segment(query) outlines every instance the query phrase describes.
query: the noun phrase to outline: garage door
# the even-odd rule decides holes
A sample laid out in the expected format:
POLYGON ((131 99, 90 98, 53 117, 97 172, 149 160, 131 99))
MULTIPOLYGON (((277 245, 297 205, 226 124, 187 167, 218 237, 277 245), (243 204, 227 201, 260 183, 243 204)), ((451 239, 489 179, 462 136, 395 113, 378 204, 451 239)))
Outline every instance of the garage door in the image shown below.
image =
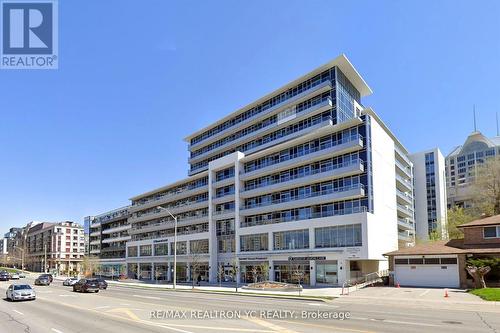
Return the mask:
POLYGON ((422 258, 395 259, 395 283, 398 283, 402 286, 433 287, 438 287, 459 288, 459 275, 458 266, 456 262, 456 258, 431 258, 427 260, 427 264, 422 258))

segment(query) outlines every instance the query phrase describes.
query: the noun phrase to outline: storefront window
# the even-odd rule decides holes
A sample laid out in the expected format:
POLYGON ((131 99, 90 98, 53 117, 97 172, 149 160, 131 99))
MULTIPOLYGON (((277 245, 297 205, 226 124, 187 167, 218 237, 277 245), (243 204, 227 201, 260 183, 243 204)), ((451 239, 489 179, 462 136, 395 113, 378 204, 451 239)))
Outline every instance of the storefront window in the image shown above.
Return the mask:
POLYGON ((336 285, 338 282, 338 270, 337 261, 327 261, 323 262, 316 262, 316 282, 319 283, 331 284, 336 285))

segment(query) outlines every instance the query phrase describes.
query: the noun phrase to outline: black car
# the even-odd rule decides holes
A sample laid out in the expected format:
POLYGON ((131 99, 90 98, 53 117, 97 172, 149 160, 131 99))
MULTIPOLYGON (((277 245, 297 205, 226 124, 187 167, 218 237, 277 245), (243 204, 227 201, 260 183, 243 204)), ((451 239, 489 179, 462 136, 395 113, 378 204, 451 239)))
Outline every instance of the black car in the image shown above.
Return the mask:
POLYGON ((48 276, 44 274, 42 275, 41 275, 35 280, 34 284, 37 285, 42 285, 49 286, 51 282, 48 276))
POLYGON ((54 282, 53 281, 53 277, 52 274, 51 274, 46 273, 42 274, 38 277, 44 277, 48 278, 50 283, 54 282))
POLYGON ((107 289, 108 285, 106 281, 102 278, 96 278, 97 281, 99 285, 99 289, 105 289, 103 290, 107 289))
POLYGON ((73 291, 76 292, 90 292, 92 291, 98 293, 100 288, 99 286, 99 282, 95 279, 82 279, 77 282, 77 283, 73 285, 73 291))
POLYGON ((9 273, 5 272, 0 272, 0 281, 9 281, 10 277, 9 273))

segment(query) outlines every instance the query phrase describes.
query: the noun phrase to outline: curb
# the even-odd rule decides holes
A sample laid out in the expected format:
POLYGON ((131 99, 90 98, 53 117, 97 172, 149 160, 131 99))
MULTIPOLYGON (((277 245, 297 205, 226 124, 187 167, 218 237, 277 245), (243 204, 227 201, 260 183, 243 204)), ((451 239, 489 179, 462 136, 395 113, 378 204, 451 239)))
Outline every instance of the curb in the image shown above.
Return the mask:
POLYGON ((263 297, 281 299, 286 299, 307 301, 324 302, 328 302, 337 297, 332 296, 328 296, 324 297, 319 296, 315 297, 286 295, 279 295, 252 293, 237 292, 225 291, 217 291, 194 289, 176 289, 161 287, 153 287, 134 285, 112 281, 108 281, 108 283, 117 286, 136 289, 142 289, 157 290, 173 292, 201 293, 212 294, 217 294, 239 296, 259 297, 263 297), (326 298, 330 297, 331 299, 326 298))

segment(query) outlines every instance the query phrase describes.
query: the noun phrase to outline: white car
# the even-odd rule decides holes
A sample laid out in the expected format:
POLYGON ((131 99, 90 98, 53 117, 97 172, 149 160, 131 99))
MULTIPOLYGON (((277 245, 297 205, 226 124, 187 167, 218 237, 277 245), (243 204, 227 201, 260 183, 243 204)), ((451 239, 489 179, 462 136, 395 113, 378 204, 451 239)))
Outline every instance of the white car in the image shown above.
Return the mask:
POLYGON ((78 282, 79 280, 78 278, 74 277, 70 278, 69 278, 64 281, 63 280, 63 285, 66 286, 72 286, 78 282))
POLYGON ((20 279, 20 275, 17 273, 12 273, 10 277, 11 280, 16 279, 20 279))
POLYGON ((6 292, 6 297, 7 299, 12 301, 21 300, 32 300, 36 299, 36 294, 34 290, 30 285, 26 284, 13 284, 11 285, 10 285, 6 292))

